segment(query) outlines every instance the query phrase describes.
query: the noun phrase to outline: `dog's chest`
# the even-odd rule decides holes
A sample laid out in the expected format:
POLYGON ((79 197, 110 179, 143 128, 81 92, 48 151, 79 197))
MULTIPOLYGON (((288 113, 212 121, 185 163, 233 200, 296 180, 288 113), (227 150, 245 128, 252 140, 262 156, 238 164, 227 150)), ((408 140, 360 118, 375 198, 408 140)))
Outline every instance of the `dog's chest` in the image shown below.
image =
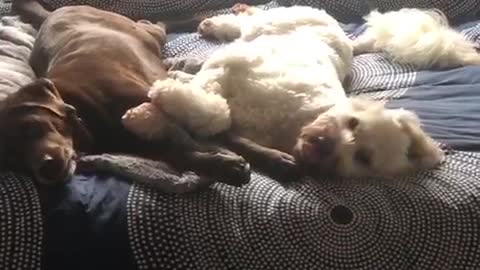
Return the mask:
POLYGON ((326 106, 346 97, 335 68, 328 54, 321 53, 314 55, 299 54, 295 55, 289 54, 287 48, 281 47, 262 54, 262 64, 243 71, 232 72, 223 86, 224 94, 228 101, 230 107, 233 127, 244 136, 253 140, 263 145, 278 148, 288 152, 291 150, 302 127, 316 118, 326 106))
POLYGON ((318 108, 320 106, 313 106, 313 102, 310 95, 299 91, 290 90, 284 85, 282 86, 269 81, 244 80, 241 82, 232 83, 229 88, 231 95, 227 98, 231 111, 233 128, 242 135, 259 143, 266 146, 278 148, 287 152, 291 150, 301 128, 307 123, 313 120, 318 113, 314 108, 318 108))

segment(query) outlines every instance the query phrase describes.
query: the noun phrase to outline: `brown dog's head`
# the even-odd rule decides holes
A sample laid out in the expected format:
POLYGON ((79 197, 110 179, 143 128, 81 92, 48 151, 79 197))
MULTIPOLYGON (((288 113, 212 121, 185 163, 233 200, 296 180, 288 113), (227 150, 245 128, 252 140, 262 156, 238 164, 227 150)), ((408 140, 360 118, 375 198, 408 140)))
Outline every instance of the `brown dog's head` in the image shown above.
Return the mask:
POLYGON ((17 92, 8 97, 2 104, 0 108, 0 162, 6 169, 33 174, 38 181, 43 184, 55 184, 64 182, 70 179, 75 169, 75 153, 73 145, 73 135, 78 120, 74 107, 64 103, 53 83, 46 79, 39 79, 23 87, 17 92))
POLYGON ((336 104, 311 123, 305 126, 302 130, 294 150, 294 154, 299 161, 314 170, 321 170, 328 173, 348 177, 391 177, 406 174, 420 170, 431 169, 440 163, 443 159, 443 152, 436 144, 421 128, 417 116, 412 112, 401 109, 387 109, 382 102, 356 98, 351 98, 343 103, 336 104))

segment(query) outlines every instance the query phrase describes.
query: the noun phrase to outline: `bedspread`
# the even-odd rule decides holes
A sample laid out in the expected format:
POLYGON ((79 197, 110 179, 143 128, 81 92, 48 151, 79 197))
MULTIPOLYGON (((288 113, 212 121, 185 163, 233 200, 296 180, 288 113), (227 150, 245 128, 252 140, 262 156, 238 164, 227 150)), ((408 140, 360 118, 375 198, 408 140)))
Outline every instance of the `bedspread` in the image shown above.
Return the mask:
MULTIPOLYGON (((438 169, 389 182, 344 184, 308 179, 285 186, 255 171, 250 185, 238 189, 219 183, 197 193, 186 195, 168 195, 107 171, 78 174, 68 185, 47 191, 34 185, 30 179, 7 172, 0 177, 0 269, 213 269, 480 269, 480 126, 480 67, 471 66, 445 70, 416 71, 411 67, 394 64, 381 54, 366 54, 355 57, 352 72, 352 85, 349 95, 365 95, 388 101, 386 106, 411 108, 419 115, 425 128, 448 151, 446 163, 438 169)), ((13 17, 3 17, 0 29, 0 56, 11 59, 0 63, 0 95, 9 93, 34 77, 25 61, 36 33, 13 17), (17 37, 24 37, 23 41, 9 38, 9 31, 20 31, 17 37), (15 54, 10 48, 20 48, 15 54)), ((165 58, 206 57, 224 44, 202 40, 197 34, 186 33, 169 36, 165 58)), ((472 20, 455 27, 480 45, 480 21, 472 20)), ((353 22, 342 25, 352 39, 359 35, 364 29, 361 23, 353 22)), ((98 161, 112 160, 115 166, 129 168, 129 159, 114 159, 110 156, 90 157, 98 161)), ((140 176, 149 173, 150 169, 135 172, 140 176)), ((270 2, 264 8, 276 6, 279 2, 270 2)))

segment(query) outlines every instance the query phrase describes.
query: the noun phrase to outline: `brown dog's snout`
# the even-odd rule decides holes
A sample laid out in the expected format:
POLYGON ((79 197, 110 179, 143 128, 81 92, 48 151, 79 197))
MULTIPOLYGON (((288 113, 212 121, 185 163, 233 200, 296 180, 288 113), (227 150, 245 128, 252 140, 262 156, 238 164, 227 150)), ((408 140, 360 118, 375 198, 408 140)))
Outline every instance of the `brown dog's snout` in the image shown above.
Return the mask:
POLYGON ((57 176, 59 174, 64 170, 65 163, 63 159, 58 157, 54 157, 50 155, 46 154, 40 164, 40 166, 38 170, 38 174, 45 179, 53 181, 57 176))
POLYGON ((39 162, 36 170, 36 174, 39 179, 38 180, 44 184, 53 184, 62 183, 69 180, 72 168, 71 167, 74 163, 73 158, 65 148, 61 147, 56 147, 48 150, 46 154, 44 154, 39 162))

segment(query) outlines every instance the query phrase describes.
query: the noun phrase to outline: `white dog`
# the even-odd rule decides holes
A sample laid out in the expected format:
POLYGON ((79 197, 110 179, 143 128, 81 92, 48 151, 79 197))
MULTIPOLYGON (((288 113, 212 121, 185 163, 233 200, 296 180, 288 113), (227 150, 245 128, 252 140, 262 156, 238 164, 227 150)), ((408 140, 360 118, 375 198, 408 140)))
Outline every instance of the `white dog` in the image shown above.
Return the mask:
POLYGON ((127 112, 124 118, 124 124, 139 135, 152 137, 161 136, 163 131, 157 127, 155 116, 160 110, 181 123, 198 135, 211 136, 228 130, 263 146, 247 146, 256 149, 277 149, 287 153, 272 161, 270 169, 277 170, 294 158, 296 162, 308 168, 347 177, 366 176, 391 177, 423 169, 430 169, 441 162, 444 155, 431 138, 422 131, 415 113, 401 109, 386 109, 382 103, 358 98, 347 98, 342 83, 350 69, 353 55, 352 43, 336 21, 324 11, 308 7, 284 7, 263 11, 243 6, 236 6, 244 11, 238 15, 222 15, 207 19, 198 28, 202 35, 228 41, 236 40, 212 55, 195 76, 176 72, 172 74, 173 78, 155 83, 149 92, 153 104, 144 104, 127 112))
POLYGON ((431 10, 409 9, 405 8, 397 11, 388 12, 383 14, 375 11, 366 16, 367 26, 365 33, 358 37, 354 42, 355 54, 378 52, 384 52, 391 56, 394 61, 404 64, 410 64, 419 69, 434 68, 445 68, 469 65, 480 65, 480 54, 476 51, 474 43, 469 41, 461 34, 449 27, 448 21, 444 14, 439 10, 431 10))

